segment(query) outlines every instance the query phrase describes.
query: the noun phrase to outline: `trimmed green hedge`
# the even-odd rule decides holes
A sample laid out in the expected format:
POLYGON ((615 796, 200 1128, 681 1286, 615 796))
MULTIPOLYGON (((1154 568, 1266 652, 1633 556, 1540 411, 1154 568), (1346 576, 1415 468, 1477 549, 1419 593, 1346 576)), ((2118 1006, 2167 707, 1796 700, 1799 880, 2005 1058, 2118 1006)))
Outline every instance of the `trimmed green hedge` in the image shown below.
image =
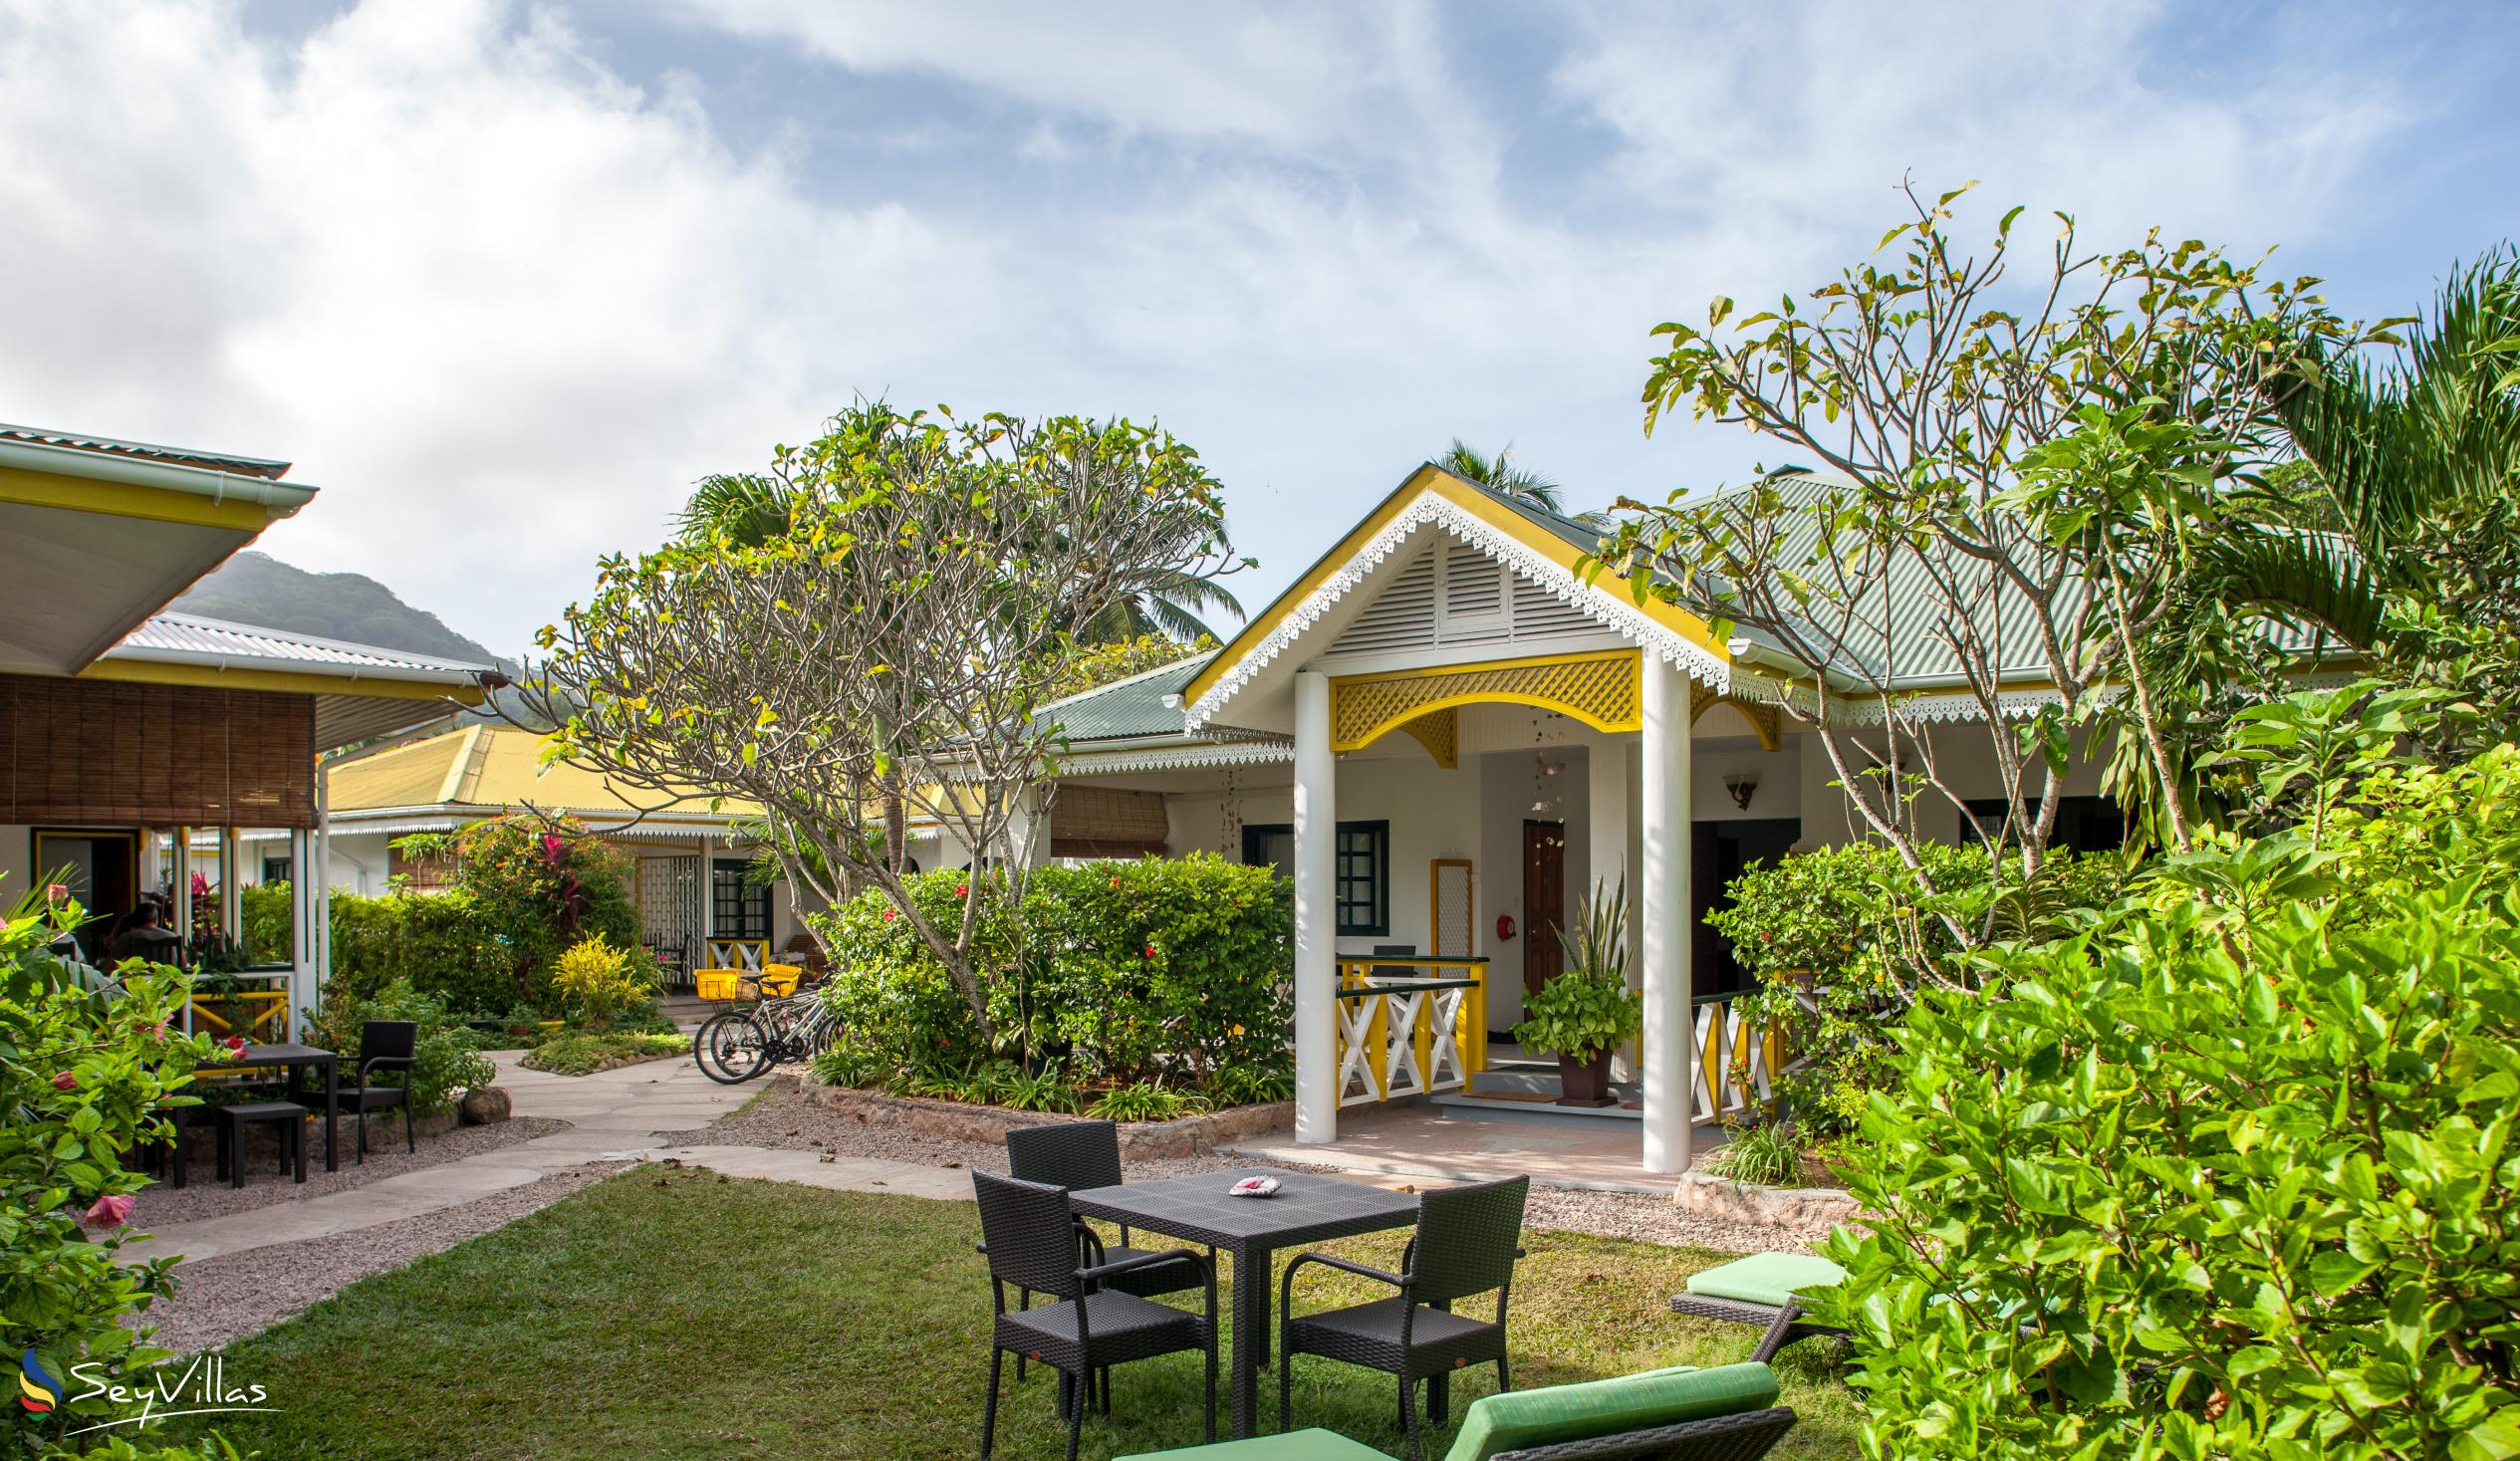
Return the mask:
MULTIPOLYGON (((978 939, 992 1021, 1005 1044, 1060 1061, 1076 1079, 1116 1085, 1156 1079, 1207 1086, 1290 1070, 1292 915, 1290 891, 1271 871, 1198 853, 1181 860, 1149 858, 1035 869, 1026 887, 1021 934, 1031 955, 1018 969, 1015 923, 1002 897, 985 902, 978 939)), ((816 920, 836 970, 824 996, 862 1063, 890 1073, 968 1067, 989 1057, 961 995, 887 897, 869 893, 816 920)), ((910 877, 911 894, 923 914, 952 926, 972 875, 947 869, 910 877)))

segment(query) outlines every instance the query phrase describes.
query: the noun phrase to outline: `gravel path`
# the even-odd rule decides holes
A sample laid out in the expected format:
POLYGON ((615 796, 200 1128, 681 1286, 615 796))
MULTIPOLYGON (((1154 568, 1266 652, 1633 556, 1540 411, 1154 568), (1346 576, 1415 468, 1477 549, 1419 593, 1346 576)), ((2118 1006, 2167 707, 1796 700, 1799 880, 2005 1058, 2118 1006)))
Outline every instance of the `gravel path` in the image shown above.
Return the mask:
MULTIPOLYGON (((696 1131, 659 1133, 664 1139, 690 1144, 708 1142, 818 1151, 846 1157, 876 1157, 928 1165, 1005 1171, 1003 1144, 960 1141, 863 1122, 809 1101, 792 1084, 781 1082, 739 1109, 696 1131)), ((1740 1253, 1783 1250, 1806 1251, 1827 1236, 1828 1224, 1800 1230, 1728 1221, 1683 1211, 1666 1198, 1647 1195, 1533 1186, 1525 1220, 1534 1227, 1740 1253)), ((1131 1161, 1125 1170, 1140 1181, 1197 1172, 1233 1170, 1253 1165, 1248 1159, 1208 1152, 1191 1158, 1131 1161)), ((1299 1163, 1270 1163, 1329 1173, 1341 1172, 1337 1167, 1299 1163)))
POLYGON ((157 1328, 152 1343, 180 1353, 229 1342, 285 1320, 360 1279, 405 1265, 521 1218, 632 1163, 611 1162, 580 1166, 458 1206, 322 1239, 266 1247, 178 1265, 179 1291, 154 1305, 135 1322, 157 1328))
POLYGON ((569 1129, 567 1121, 523 1116, 487 1125, 459 1126, 438 1136, 420 1138, 416 1153, 405 1153, 398 1136, 389 1148, 372 1136, 372 1147, 364 1164, 356 1160, 356 1123, 344 1121, 341 1168, 329 1174, 322 1169, 321 1131, 310 1132, 308 1180, 301 1186, 278 1174, 278 1133, 265 1131, 248 1132, 247 1185, 240 1190, 215 1177, 213 1136, 205 1130, 189 1134, 186 1143, 186 1186, 179 1191, 161 1182, 139 1193, 131 1223, 143 1232, 350 1189, 399 1174, 431 1167, 569 1129))

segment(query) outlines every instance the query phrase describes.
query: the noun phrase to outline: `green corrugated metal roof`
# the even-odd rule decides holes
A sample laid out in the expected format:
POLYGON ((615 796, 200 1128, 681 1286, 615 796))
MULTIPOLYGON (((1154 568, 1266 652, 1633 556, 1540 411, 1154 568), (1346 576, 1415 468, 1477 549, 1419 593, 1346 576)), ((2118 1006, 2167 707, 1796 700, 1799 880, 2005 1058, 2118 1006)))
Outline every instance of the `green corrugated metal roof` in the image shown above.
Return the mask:
MULTIPOLYGON (((1922 687, 1948 681, 1960 673, 1960 659, 1940 637, 1948 593, 1937 589, 1925 561, 1905 553, 1890 565, 1879 604, 1866 607, 1860 624, 1851 624, 1834 667, 1856 677, 1866 686, 1922 687), (1898 662, 1885 671, 1893 646, 1898 662)), ((2033 608, 2023 595, 2009 590, 1994 595, 1992 613, 1980 619, 1978 634, 1999 649, 1999 678, 2046 680, 2050 670, 2033 608)), ((1768 479, 1788 507, 1804 512, 1800 522, 1785 533, 1777 548, 1777 561, 1799 568, 1819 543, 1818 509, 1835 498, 1859 490, 1851 479, 1790 469, 1768 479)), ((2314 633, 2272 622, 2266 626, 2272 643, 2291 652, 2306 652, 2318 642, 2314 633)), ((2069 578, 2058 588, 2058 614, 2066 619, 2080 612, 2088 587, 2078 578, 2069 578)), ((1974 575, 1977 586, 1986 587, 1995 571, 1984 564, 1959 561, 1947 566, 1946 576, 1974 575)), ((1768 649, 1784 653, 1782 643, 1767 632, 1740 625, 1735 632, 1768 649)), ((1710 496, 1709 504, 1755 489, 1743 488, 1710 496)))
POLYGON ((293 463, 182 447, 169 446, 4 423, 0 423, 0 437, 103 453, 202 467, 277 480, 287 472, 293 463))
POLYGON ((1213 650, 1107 684, 1044 707, 1035 720, 1060 722, 1071 743, 1151 736, 1183 734, 1184 710, 1164 703, 1166 697, 1177 696, 1196 673, 1213 657, 1213 650))

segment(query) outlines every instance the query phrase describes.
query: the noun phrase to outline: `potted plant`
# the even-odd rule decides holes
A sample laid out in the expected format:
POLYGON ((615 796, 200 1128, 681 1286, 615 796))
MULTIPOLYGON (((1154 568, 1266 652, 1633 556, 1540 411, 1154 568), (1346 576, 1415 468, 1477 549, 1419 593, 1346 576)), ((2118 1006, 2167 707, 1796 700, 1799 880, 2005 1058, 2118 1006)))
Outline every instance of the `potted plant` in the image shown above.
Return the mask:
POLYGON ((1511 1032, 1518 1043, 1555 1054, 1561 1070, 1561 1105, 1601 1107, 1615 1104, 1609 1091, 1609 1062, 1614 1049, 1638 1035, 1641 1022, 1640 1000, 1627 988, 1626 903, 1624 879, 1609 893, 1591 898, 1572 928, 1560 927, 1559 936, 1567 956, 1567 968, 1525 999, 1525 1017, 1511 1032))

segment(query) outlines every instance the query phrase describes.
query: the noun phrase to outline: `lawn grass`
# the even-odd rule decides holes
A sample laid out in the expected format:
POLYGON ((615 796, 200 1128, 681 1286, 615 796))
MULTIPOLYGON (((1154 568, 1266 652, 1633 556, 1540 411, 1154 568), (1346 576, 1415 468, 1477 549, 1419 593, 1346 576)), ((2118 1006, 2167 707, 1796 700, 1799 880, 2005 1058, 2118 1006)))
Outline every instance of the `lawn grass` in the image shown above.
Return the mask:
MULTIPOLYGON (((987 1366, 988 1302, 973 1206, 642 1167, 596 1185, 520 1222, 400 1270, 371 1279, 227 1352, 228 1378, 267 1386, 282 1415, 227 1418, 226 1434, 271 1461, 377 1458, 966 1458, 976 1454, 987 1366)), ((1757 1336, 1747 1329, 1670 1316, 1664 1304, 1685 1274, 1724 1255, 1534 1230, 1517 1275, 1511 1333, 1517 1385, 1528 1387, 1681 1363, 1715 1365, 1745 1358, 1757 1336)), ((1088 1418, 1083 1454, 1095 1458, 1198 1443, 1199 1360, 1178 1354, 1118 1370, 1112 1419, 1088 1418)), ((1312 1357, 1297 1360, 1296 1425, 1326 1425, 1396 1455, 1404 1453, 1388 1378, 1312 1357)), ((1857 1410, 1817 1340, 1779 1359, 1786 1400, 1803 1417, 1778 1456, 1851 1457, 1857 1410)), ((1066 1441, 1046 1372, 1014 1386, 1010 1362, 997 1451, 1007 1461, 1060 1457, 1066 1441)), ((1366 1262, 1395 1266, 1403 1234, 1379 1234, 1333 1246, 1366 1262)), ((1469 1400, 1493 1390, 1492 1367, 1456 1378, 1453 1425, 1469 1400)), ((1366 1294, 1359 1280, 1303 1287, 1306 1308, 1366 1294)), ((1262 1374, 1264 1429, 1275 1425, 1275 1370, 1262 1374)), ((1429 1461, 1450 1445, 1452 1425, 1426 1430, 1429 1461)), ((1229 1390, 1220 1375, 1219 1435, 1230 1434, 1229 1390)))
POLYGON ((633 1064, 685 1056, 692 1050, 690 1035, 622 1031, 602 1033, 574 1031, 555 1034, 534 1047, 520 1062, 526 1069, 568 1076, 585 1076, 633 1064))

